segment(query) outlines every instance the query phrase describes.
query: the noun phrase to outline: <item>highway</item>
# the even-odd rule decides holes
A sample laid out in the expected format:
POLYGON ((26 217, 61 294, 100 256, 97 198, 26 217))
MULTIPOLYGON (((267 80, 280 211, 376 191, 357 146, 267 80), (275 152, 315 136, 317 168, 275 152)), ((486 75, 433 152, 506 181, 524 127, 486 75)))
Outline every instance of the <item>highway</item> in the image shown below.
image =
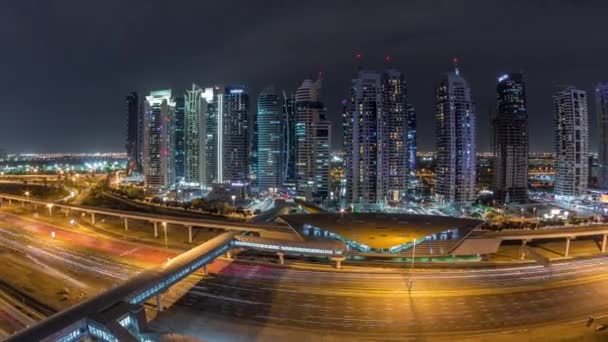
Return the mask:
POLYGON ((475 334, 583 319, 590 315, 608 312, 608 301, 604 300, 608 294, 608 263, 605 258, 552 265, 551 269, 540 266, 482 270, 420 271, 414 272, 412 292, 408 291, 408 273, 365 274, 354 272, 307 271, 252 264, 232 264, 217 274, 199 282, 168 311, 161 314, 153 324, 158 331, 183 332, 204 340, 214 337, 249 339, 240 336, 246 331, 265 331, 280 327, 280 331, 299 331, 305 335, 284 335, 294 339, 319 330, 334 336, 361 336, 398 339, 415 334, 429 335, 446 333, 475 334), (205 323, 208 318, 234 324, 221 332, 205 323), (183 317, 192 317, 193 321, 184 322, 183 317))

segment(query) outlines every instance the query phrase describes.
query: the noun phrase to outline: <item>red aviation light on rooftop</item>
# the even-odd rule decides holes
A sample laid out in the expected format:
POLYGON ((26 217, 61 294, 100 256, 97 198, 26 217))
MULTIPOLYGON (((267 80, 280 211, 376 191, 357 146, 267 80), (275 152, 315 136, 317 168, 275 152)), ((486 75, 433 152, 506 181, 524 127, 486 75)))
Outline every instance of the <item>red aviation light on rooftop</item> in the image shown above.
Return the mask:
POLYGON ((361 53, 357 53, 355 56, 355 58, 359 60, 362 59, 362 54, 361 53))
POLYGON ((385 57, 386 62, 389 63, 391 62, 391 57, 392 56, 388 55, 385 57))

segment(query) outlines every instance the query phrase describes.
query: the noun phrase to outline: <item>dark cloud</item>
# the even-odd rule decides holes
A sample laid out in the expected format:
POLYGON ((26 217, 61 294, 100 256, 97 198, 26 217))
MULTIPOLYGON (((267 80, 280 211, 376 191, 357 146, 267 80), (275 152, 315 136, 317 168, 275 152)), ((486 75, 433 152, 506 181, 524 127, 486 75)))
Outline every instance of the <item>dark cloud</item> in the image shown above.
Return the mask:
MULTIPOLYGON (((1 106, 0 145, 12 151, 62 151, 121 150, 124 143, 124 95, 132 90, 147 91, 156 88, 172 88, 179 92, 193 82, 203 85, 245 82, 254 98, 265 85, 272 83, 283 89, 294 90, 304 78, 312 77, 322 70, 324 77, 324 99, 336 127, 336 147, 341 145, 338 110, 340 99, 347 97, 350 80, 356 73, 355 52, 363 53, 363 66, 374 69, 385 68, 384 55, 391 54, 393 66, 408 73, 410 101, 418 108, 421 150, 434 149, 433 83, 441 73, 451 68, 451 57, 461 58, 461 70, 472 86, 478 109, 480 150, 489 150, 488 109, 493 101, 496 76, 507 71, 522 71, 526 74, 533 150, 552 150, 552 94, 557 84, 572 84, 591 93, 595 84, 608 76, 605 19, 608 15, 608 4, 604 1, 349 1, 132 1, 122 0, 90 1, 35 1, 21 0, 0 4, 0 96, 1 106)), ((594 113, 594 103, 590 101, 590 110, 594 113)))

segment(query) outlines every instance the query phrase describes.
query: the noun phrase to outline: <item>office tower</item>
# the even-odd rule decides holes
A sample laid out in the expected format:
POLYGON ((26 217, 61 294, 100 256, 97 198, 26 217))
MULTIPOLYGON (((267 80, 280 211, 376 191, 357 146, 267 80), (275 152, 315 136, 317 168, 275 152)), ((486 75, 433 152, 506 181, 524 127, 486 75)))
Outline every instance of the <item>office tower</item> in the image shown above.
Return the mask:
POLYGON ((393 69, 380 73, 372 71, 359 71, 357 78, 352 80, 351 95, 344 118, 344 127, 345 171, 347 183, 347 201, 365 207, 372 207, 384 204, 388 201, 397 202, 401 200, 407 191, 408 167, 408 113, 406 80, 402 73, 393 69))
POLYGON ((417 149, 416 124, 416 114, 415 107, 409 103, 407 106, 407 157, 408 173, 410 176, 413 175, 416 169, 416 153, 417 149))
POLYGON ((284 121, 283 126, 283 160, 282 164, 283 168, 283 172, 281 178, 282 186, 289 188, 295 189, 296 181, 296 137, 295 132, 296 122, 295 97, 293 94, 287 95, 285 91, 283 91, 282 104, 283 117, 284 121))
POLYGON ((173 171, 172 182, 174 183, 179 182, 184 180, 185 172, 185 100, 182 96, 173 98, 174 104, 174 112, 170 135, 172 150, 171 148, 172 158, 172 163, 171 167, 173 171))
POLYGON ((554 190, 556 198, 568 200, 585 195, 587 191, 589 167, 588 163, 589 151, 588 116, 587 99, 585 91, 576 89, 569 85, 557 92, 553 97, 555 128, 555 145, 556 161, 554 190))
POLYGON ((385 150, 382 154, 386 160, 382 165, 386 165, 386 169, 378 169, 378 177, 387 177, 387 191, 386 196, 388 200, 395 202, 400 201, 407 191, 408 168, 408 121, 407 92, 405 76, 402 72, 394 69, 389 69, 382 74, 381 111, 379 118, 381 125, 386 125, 386 130, 385 134, 386 142, 384 146, 385 150))
POLYGON ((525 90, 522 73, 510 73, 499 77, 497 85, 497 99, 496 114, 493 120, 493 148, 494 152, 493 173, 493 188, 496 199, 502 203, 517 202, 521 203, 526 201, 527 197, 528 171, 528 123, 525 90))
POLYGON ((459 72, 458 67, 455 67, 454 71, 446 73, 436 84, 435 90, 436 104, 436 182, 435 191, 436 197, 440 203, 447 203, 461 205, 467 205, 474 201, 476 197, 475 187, 476 177, 476 118, 475 109, 469 85, 459 72))
POLYGON ((220 110, 224 108, 220 103, 223 98, 223 89, 217 85, 213 87, 205 88, 201 95, 204 101, 205 105, 204 115, 206 124, 204 135, 204 155, 203 159, 205 184, 200 183, 205 187, 210 187, 213 183, 220 182, 221 173, 218 172, 219 168, 221 146, 218 143, 222 140, 219 136, 220 128, 219 124, 220 116, 220 110))
POLYGON ((599 168, 598 177, 598 185, 603 188, 608 188, 608 82, 604 82, 597 85, 596 90, 596 105, 599 127, 599 137, 598 164, 599 168))
POLYGON ((329 154, 330 130, 330 123, 326 120, 324 104, 320 100, 321 78, 316 81, 306 79, 297 90, 295 96, 296 114, 297 120, 295 129, 296 141, 296 188, 299 196, 320 201, 327 197, 329 189, 329 166, 330 158, 329 154))
POLYGON ((219 175, 217 180, 221 183, 229 183, 242 186, 248 183, 249 167, 248 163, 249 155, 248 114, 249 102, 249 98, 244 86, 237 85, 226 87, 224 94, 218 98, 218 146, 221 150, 218 154, 218 169, 219 175))
POLYGON ((185 146, 185 182, 198 183, 200 187, 205 188, 208 186, 206 173, 207 169, 206 158, 206 132, 207 122, 206 117, 207 103, 203 96, 203 89, 192 83, 192 88, 186 91, 185 97, 184 128, 185 146))
POLYGON ((256 123, 257 141, 257 187, 262 191, 276 191, 281 185, 282 164, 283 160, 283 119, 281 102, 274 86, 271 86, 264 89, 260 94, 258 98, 258 106, 256 123))
POLYGON ((133 92, 126 96, 127 116, 127 139, 125 149, 126 147, 127 159, 127 170, 128 174, 135 172, 142 172, 142 137, 143 133, 142 130, 143 124, 141 100, 136 92, 133 92))
POLYGON ((170 132, 174 114, 175 104, 172 98, 171 90, 162 90, 158 91, 152 91, 149 96, 146 96, 144 123, 144 175, 146 187, 153 193, 169 186, 173 180, 173 171, 171 170, 172 160, 172 149, 170 137, 170 132))

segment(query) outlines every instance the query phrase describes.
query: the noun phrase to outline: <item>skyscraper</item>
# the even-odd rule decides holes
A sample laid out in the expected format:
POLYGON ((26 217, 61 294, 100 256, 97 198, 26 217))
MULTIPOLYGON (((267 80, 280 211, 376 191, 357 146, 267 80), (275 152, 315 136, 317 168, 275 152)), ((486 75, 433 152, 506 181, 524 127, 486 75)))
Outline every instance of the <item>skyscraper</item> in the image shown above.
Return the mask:
POLYGON ((382 125, 386 125, 386 141, 385 150, 383 154, 387 160, 386 163, 386 174, 379 174, 380 177, 387 177, 388 182, 386 195, 388 200, 395 201, 399 201, 407 193, 408 165, 408 119, 407 90, 405 77, 403 73, 394 69, 390 69, 385 71, 382 77, 382 112, 380 118, 382 125))
POLYGON ((360 70, 356 79, 352 79, 351 96, 344 118, 345 171, 347 182, 347 201, 365 207, 371 207, 391 201, 401 201, 407 190, 408 166, 408 114, 406 81, 403 73, 394 69, 390 69, 382 73, 360 70))
POLYGON ((186 91, 185 98, 184 132, 185 140, 185 181, 197 183, 202 187, 208 187, 206 171, 206 145, 207 141, 206 136, 206 130, 207 124, 206 115, 207 105, 206 101, 203 97, 203 90, 194 83, 191 89, 186 91))
POLYGON ((327 197, 329 189, 329 168, 330 158, 329 154, 330 124, 326 118, 324 106, 320 98, 321 78, 316 81, 305 79, 296 92, 295 99, 297 120, 295 128, 297 150, 296 155, 296 186, 298 195, 310 199, 322 200, 327 197))
POLYGON ((527 198, 528 170, 528 121, 524 83, 522 75, 518 73, 510 73, 499 77, 497 87, 497 102, 496 115, 493 119, 494 140, 493 185, 495 198, 502 203, 515 202, 524 202, 527 198))
POLYGON ((416 118, 416 113, 415 108, 412 104, 408 104, 407 109, 407 157, 408 173, 411 174, 415 172, 416 166, 416 158, 417 145, 416 126, 417 125, 416 118))
POLYGON ((283 90, 282 107, 284 121, 283 128, 283 137, 284 141, 283 146, 283 160, 282 164, 283 168, 282 181, 283 186, 295 189, 296 181, 296 123, 297 119, 296 115, 295 98, 293 94, 288 95, 283 90))
POLYGON ((161 90, 157 91, 152 91, 149 96, 146 96, 144 123, 144 175, 146 188, 153 192, 157 192, 163 188, 169 186, 172 182, 173 171, 171 169, 172 162, 170 132, 174 114, 175 104, 171 95, 171 90, 161 90))
POLYGON ((283 124, 281 102, 274 86, 269 86, 262 91, 258 98, 258 106, 256 123, 257 141, 257 186, 262 191, 267 191, 270 189, 276 189, 281 186, 283 144, 283 132, 282 128, 283 124))
POLYGON ((221 128, 219 124, 221 118, 220 111, 223 113, 223 89, 217 85, 213 87, 206 88, 201 95, 205 102, 206 108, 204 112, 206 124, 204 138, 204 163, 203 161, 206 183, 207 187, 216 182, 221 182, 220 178, 224 175, 220 171, 220 167, 222 146, 220 145, 221 139, 219 135, 221 128))
POLYGON ((174 111, 170 134, 172 148, 169 150, 172 154, 172 166, 171 166, 173 173, 172 178, 172 182, 184 181, 185 171, 185 165, 186 161, 185 156, 185 101, 184 97, 180 96, 174 98, 174 111))
POLYGON ((143 148, 142 144, 143 140, 143 134, 142 130, 143 126, 142 107, 141 101, 137 92, 133 92, 126 96, 127 116, 127 138, 125 147, 127 155, 127 171, 130 175, 133 172, 142 172, 142 152, 143 148))
POLYGON ((608 188, 608 82, 604 82, 597 85, 596 90, 596 104, 599 127, 599 147, 598 162, 599 166, 598 181, 599 185, 603 188, 608 188))
POLYGON ((226 87, 224 95, 218 99, 219 108, 218 113, 219 122, 218 126, 221 130, 218 134, 218 146, 220 149, 218 170, 221 174, 221 178, 217 179, 222 183, 229 183, 241 185, 245 185, 248 181, 249 169, 248 158, 249 160, 249 143, 248 120, 249 98, 244 86, 237 85, 226 87))
POLYGON ((579 90, 569 85, 557 92, 553 97, 555 129, 555 145, 556 161, 554 191, 557 198, 569 200, 586 194, 588 183, 589 163, 588 165, 589 151, 588 118, 587 98, 585 91, 579 90))
POLYGON ((345 121, 344 137, 345 163, 345 170, 347 182, 347 192, 346 197, 348 202, 367 206, 382 203, 385 197, 388 184, 386 159, 383 154, 385 152, 387 128, 383 116, 382 93, 382 77, 378 72, 362 70, 358 72, 357 78, 352 80, 352 85, 350 91, 350 99, 345 121))
POLYGON ((435 90, 436 106, 436 182, 435 193, 439 203, 469 204, 475 200, 476 168, 476 118, 475 109, 469 85, 460 73, 456 66, 454 71, 446 73, 436 84, 435 90))

